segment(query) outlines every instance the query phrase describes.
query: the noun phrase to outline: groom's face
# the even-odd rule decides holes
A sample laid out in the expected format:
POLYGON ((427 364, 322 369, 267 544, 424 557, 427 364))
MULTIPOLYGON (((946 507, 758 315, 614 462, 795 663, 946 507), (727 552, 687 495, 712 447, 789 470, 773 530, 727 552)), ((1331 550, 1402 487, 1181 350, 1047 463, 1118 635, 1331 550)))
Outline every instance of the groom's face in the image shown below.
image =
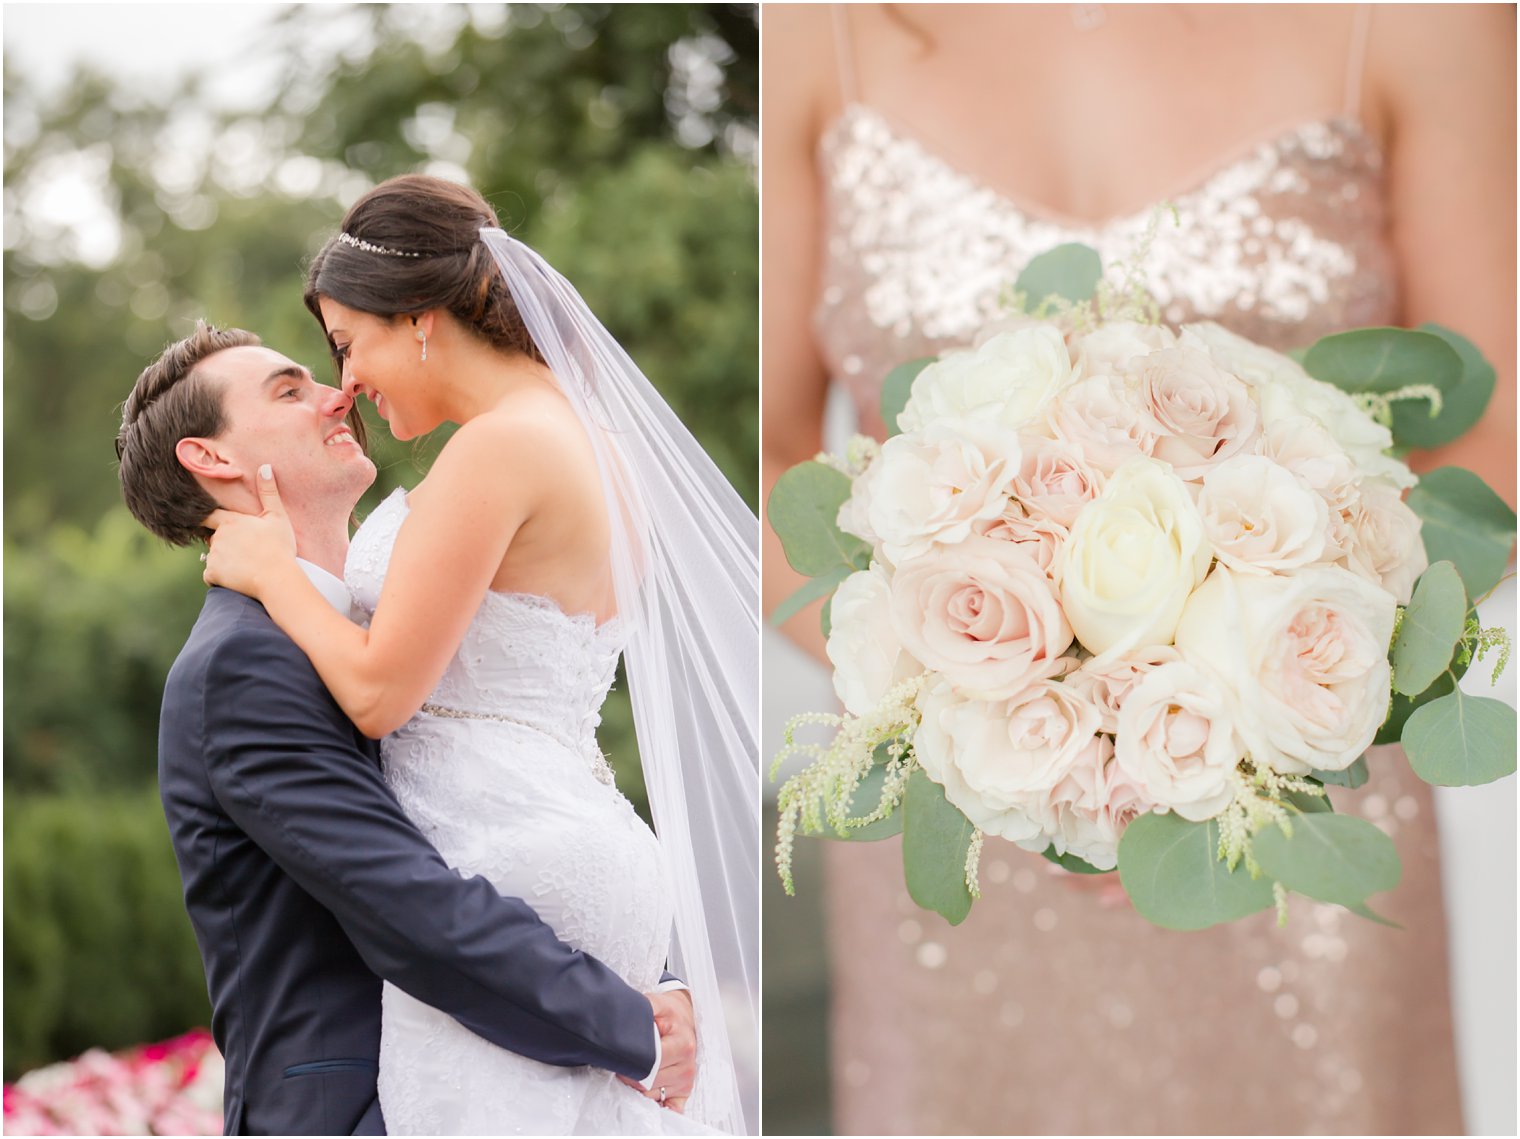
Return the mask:
MULTIPOLYGON (((353 401, 339 389, 315 381, 307 369, 279 353, 260 345, 224 349, 205 360, 206 373, 221 384, 226 427, 213 443, 234 474, 225 489, 238 497, 244 489, 258 502, 253 478, 260 464, 271 464, 286 509, 316 508, 350 510, 375 477, 375 468, 344 423, 353 401)), ((237 510, 237 502, 224 502, 237 510)))

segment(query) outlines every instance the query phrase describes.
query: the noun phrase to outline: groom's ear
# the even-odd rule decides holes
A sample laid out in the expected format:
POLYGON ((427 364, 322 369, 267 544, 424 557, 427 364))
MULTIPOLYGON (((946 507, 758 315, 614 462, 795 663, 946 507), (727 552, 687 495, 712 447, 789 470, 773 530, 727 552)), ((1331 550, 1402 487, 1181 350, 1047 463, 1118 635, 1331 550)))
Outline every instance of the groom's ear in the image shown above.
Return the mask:
POLYGON ((218 483, 241 480, 245 474, 243 467, 224 453, 215 439, 188 437, 179 440, 175 447, 175 455, 182 467, 195 477, 218 483))

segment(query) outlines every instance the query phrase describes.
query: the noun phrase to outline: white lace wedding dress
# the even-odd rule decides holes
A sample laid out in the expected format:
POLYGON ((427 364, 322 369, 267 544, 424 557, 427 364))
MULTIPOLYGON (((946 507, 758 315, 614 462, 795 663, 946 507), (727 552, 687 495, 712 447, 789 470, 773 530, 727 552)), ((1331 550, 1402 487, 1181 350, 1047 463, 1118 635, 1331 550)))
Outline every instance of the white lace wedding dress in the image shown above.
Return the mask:
MULTIPOLYGON (((490 879, 502 894, 525 899, 564 941, 595 956, 641 992, 652 992, 660 981, 671 943, 671 905, 658 840, 615 786, 594 737, 623 643, 617 619, 597 627, 591 614, 569 616, 545 596, 491 593, 484 599, 447 671, 421 713, 381 743, 385 777, 405 811, 452 867, 490 879)), ((391 1134, 713 1134, 693 1120, 662 1108, 604 1070, 550 1066, 499 1048, 387 983, 384 988, 379 1084, 382 1111, 391 1134)), ((399 489, 374 511, 352 540, 345 580, 357 605, 372 615, 407 504, 399 489)))

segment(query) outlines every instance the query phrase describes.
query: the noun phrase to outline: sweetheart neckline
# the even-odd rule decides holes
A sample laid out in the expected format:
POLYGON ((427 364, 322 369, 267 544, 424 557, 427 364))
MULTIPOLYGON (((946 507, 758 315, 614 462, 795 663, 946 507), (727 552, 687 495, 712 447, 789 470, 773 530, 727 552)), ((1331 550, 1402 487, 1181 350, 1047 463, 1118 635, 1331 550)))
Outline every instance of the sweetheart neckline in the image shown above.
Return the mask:
MULTIPOLYGON (((524 601, 537 603, 532 607, 540 611, 548 612, 577 627, 589 626, 592 635, 599 638, 621 632, 621 615, 616 614, 598 625, 594 612, 587 611, 574 613, 567 612, 557 599, 545 594, 522 591, 504 591, 487 589, 484 600, 524 601)), ((410 510, 406 487, 396 487, 364 521, 367 522, 392 501, 399 501, 401 510, 407 514, 410 510)))
POLYGON ((978 191, 987 193, 1032 219, 1087 234, 1097 234, 1146 219, 1160 206, 1193 196, 1263 148, 1275 146, 1313 126, 1338 129, 1367 146, 1375 163, 1382 164, 1382 149, 1358 121, 1342 113, 1297 119, 1288 125, 1263 133, 1236 147, 1209 166, 1181 181, 1179 188, 1149 204, 1094 220, 1074 217, 1030 199, 993 186, 961 168, 930 145, 916 132, 901 126, 880 110, 859 101, 850 101, 818 137, 819 151, 837 140, 849 118, 862 115, 873 120, 891 136, 915 148, 924 158, 944 169, 978 191))

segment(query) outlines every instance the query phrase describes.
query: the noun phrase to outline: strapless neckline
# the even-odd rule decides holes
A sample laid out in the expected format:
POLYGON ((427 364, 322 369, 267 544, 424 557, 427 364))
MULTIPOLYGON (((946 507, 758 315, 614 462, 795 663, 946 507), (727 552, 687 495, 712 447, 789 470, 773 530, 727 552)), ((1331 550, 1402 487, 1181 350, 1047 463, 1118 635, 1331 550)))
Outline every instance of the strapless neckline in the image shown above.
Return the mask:
POLYGON ((1228 178, 1235 168, 1268 150, 1279 151, 1313 133, 1332 132, 1340 135, 1351 148, 1363 155, 1370 169, 1382 168, 1383 151, 1357 120, 1340 114, 1295 120, 1290 124, 1263 133, 1230 149, 1226 154, 1179 181, 1177 189, 1144 205, 1095 220, 1075 217, 1014 192, 999 188, 964 170, 941 153, 918 132, 907 129, 876 108, 860 102, 851 102, 831 121, 818 140, 820 153, 838 144, 852 119, 867 118, 896 142, 916 150, 918 159, 936 168, 943 175, 961 181, 969 192, 987 195, 1032 220, 1062 227, 1078 235, 1099 235, 1145 222, 1161 204, 1175 204, 1204 193, 1220 179, 1228 178))

